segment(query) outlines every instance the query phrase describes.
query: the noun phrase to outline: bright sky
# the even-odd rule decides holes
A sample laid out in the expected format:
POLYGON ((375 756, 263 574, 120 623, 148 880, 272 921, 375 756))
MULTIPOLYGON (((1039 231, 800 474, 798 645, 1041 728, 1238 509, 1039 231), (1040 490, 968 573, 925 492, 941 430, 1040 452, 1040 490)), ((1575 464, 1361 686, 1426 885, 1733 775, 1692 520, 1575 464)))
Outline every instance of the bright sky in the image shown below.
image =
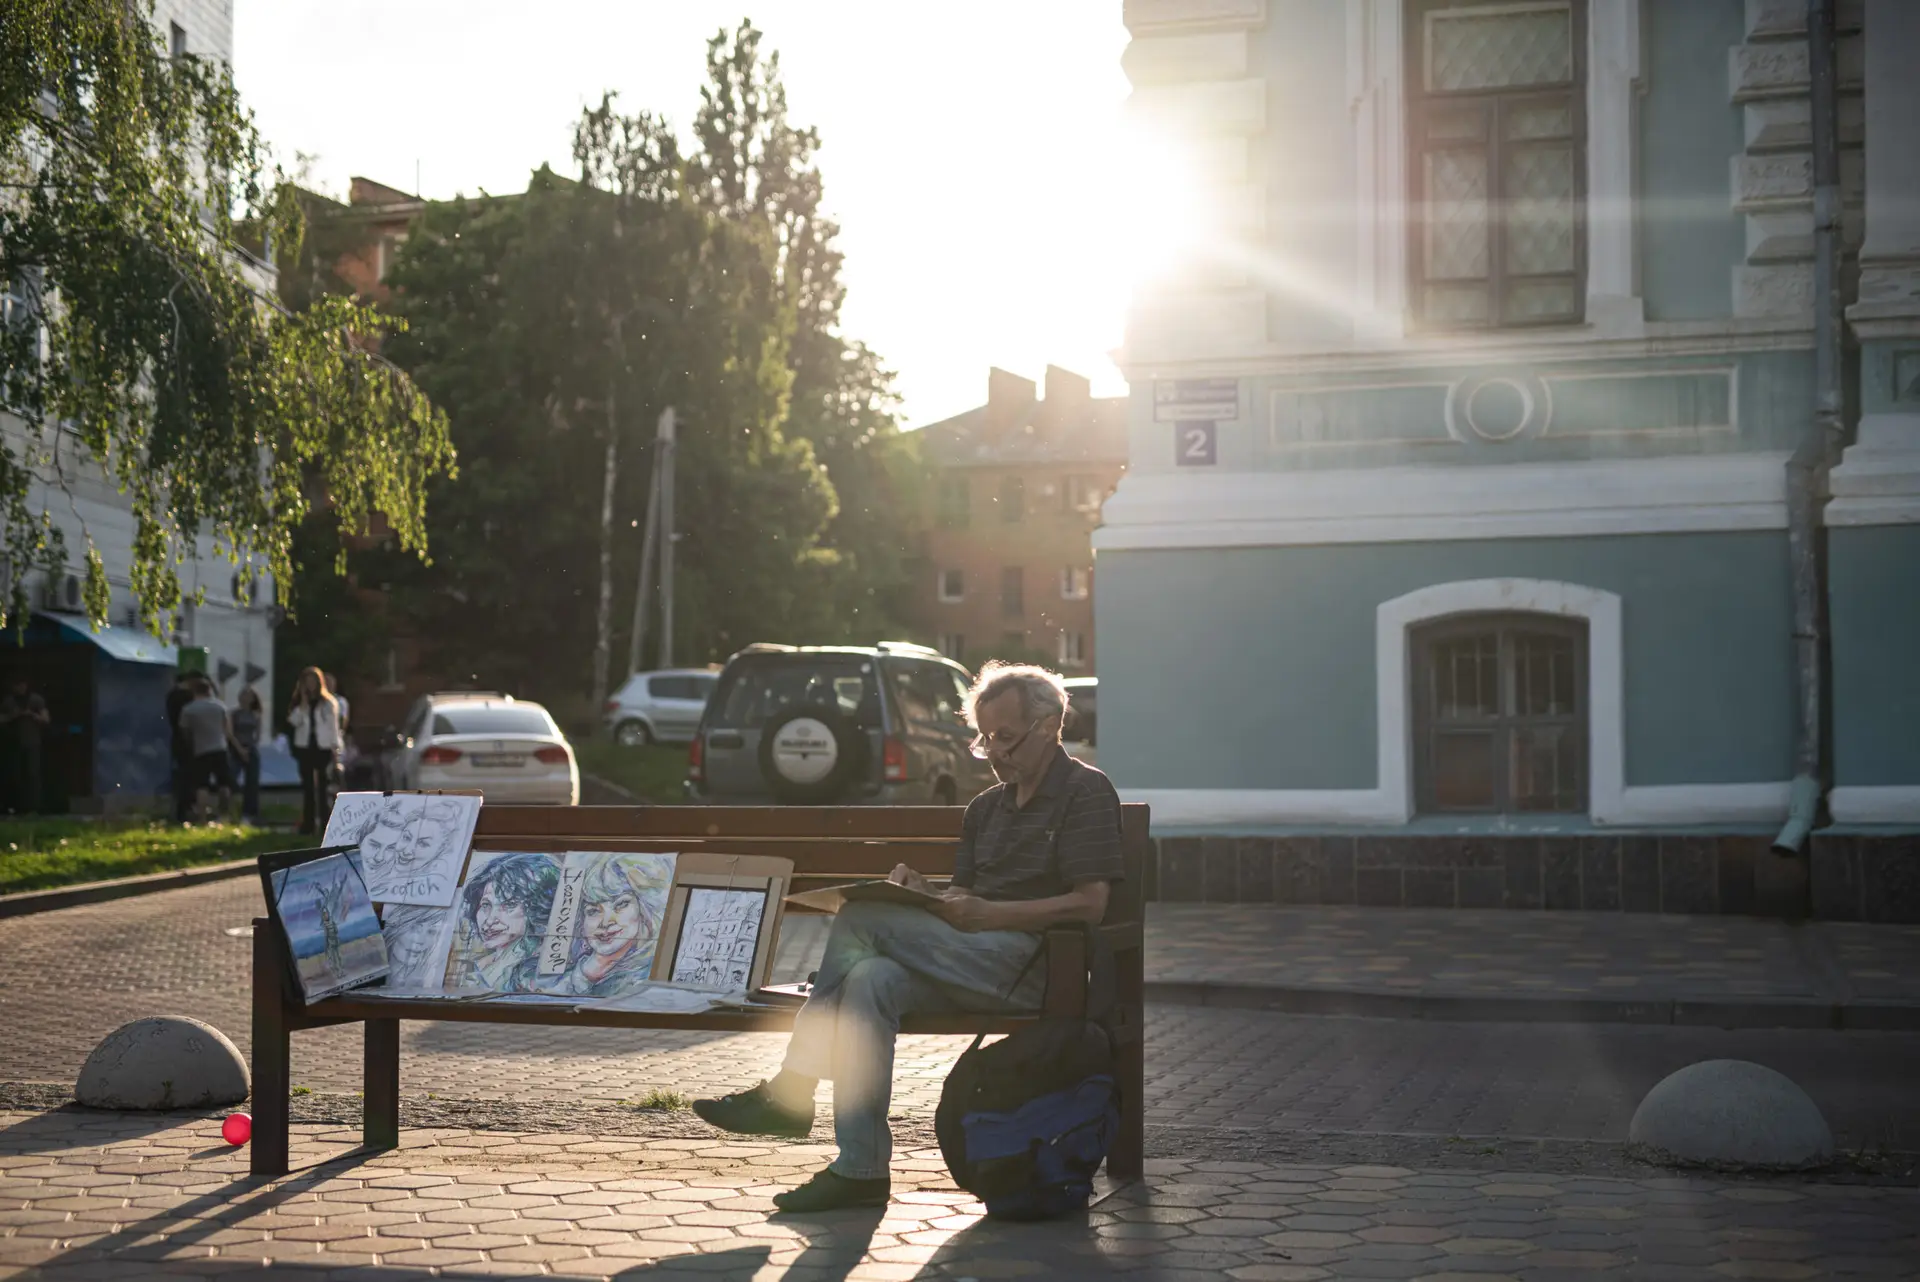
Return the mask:
POLYGON ((412 189, 430 197, 519 190, 540 162, 570 171, 570 127, 580 108, 614 89, 624 109, 662 111, 685 133, 697 105, 707 36, 748 16, 780 54, 794 121, 819 128, 829 210, 843 225, 846 333, 875 347, 897 375, 908 424, 918 426, 982 403, 990 364, 1037 378, 1049 361, 1089 375, 1098 394, 1121 395, 1126 387, 1108 354, 1121 342, 1128 289, 1120 108, 1129 88, 1118 61, 1127 41, 1118 0, 970 0, 965 6, 901 0, 608 0, 235 0, 235 79, 275 155, 291 167, 295 151, 314 154, 318 186, 342 197, 353 174, 412 189))

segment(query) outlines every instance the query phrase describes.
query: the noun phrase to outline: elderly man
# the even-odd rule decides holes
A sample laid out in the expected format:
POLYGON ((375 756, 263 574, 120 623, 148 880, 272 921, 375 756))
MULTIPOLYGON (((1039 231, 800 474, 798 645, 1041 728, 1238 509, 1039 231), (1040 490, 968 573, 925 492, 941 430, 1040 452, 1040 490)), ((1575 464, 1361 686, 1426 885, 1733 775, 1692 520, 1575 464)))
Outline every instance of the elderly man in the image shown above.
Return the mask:
MULTIPOLYGON (((931 909, 869 902, 848 904, 834 921, 810 998, 798 1014, 780 1074, 746 1092, 693 1104, 697 1115, 728 1132, 799 1137, 811 1131, 817 1080, 832 1078, 838 1158, 806 1184, 772 1199, 784 1211, 811 1212, 888 1202, 891 1137, 887 1123, 895 1040, 902 1015, 911 1012, 1035 1009, 1042 999, 1044 967, 1034 963, 1048 926, 1102 920, 1112 883, 1122 877, 1119 797, 1105 775, 1069 757, 1059 743, 1068 701, 1060 677, 1039 667, 987 664, 966 701, 975 755, 988 760, 1001 783, 975 798, 966 811, 951 884, 931 909)), ((918 874, 901 865, 891 879, 926 889, 918 874)))

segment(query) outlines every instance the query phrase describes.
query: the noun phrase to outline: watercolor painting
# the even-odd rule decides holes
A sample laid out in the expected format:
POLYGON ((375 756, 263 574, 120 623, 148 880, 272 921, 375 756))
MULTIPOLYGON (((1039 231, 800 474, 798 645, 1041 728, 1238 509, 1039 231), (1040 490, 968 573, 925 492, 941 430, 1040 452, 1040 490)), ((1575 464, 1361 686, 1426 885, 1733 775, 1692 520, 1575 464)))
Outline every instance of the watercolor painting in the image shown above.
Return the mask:
POLYGON ((454 909, 450 949, 443 972, 446 989, 479 988, 497 992, 534 992, 542 946, 554 907, 561 868, 561 856, 545 853, 476 851, 454 909))
POLYGON ((673 983, 740 993, 748 986, 767 898, 767 890, 689 887, 673 959, 671 979, 673 983))
POLYGON ((362 792, 340 794, 328 822, 322 844, 359 846, 369 893, 375 902, 451 907, 482 802, 480 797, 362 792))
POLYGON ((274 873, 275 908, 289 942, 304 1000, 310 1002, 386 977, 389 967, 381 926, 358 865, 350 853, 341 853, 305 862, 274 873))
POLYGON ((623 996, 648 983, 677 860, 674 854, 573 851, 565 856, 562 886, 549 921, 547 949, 535 964, 540 990, 560 994, 600 997, 623 996))
POLYGON ((454 909, 412 905, 396 904, 385 907, 382 914, 382 932, 385 939, 389 962, 388 988, 431 991, 442 989, 457 918, 454 909))

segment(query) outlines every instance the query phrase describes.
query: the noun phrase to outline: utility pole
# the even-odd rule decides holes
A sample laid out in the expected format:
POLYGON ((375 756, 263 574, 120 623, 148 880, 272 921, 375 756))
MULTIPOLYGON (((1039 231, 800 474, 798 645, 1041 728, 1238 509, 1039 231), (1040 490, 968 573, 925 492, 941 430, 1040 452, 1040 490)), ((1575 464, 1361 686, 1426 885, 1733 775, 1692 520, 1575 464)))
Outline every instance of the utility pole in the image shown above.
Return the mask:
POLYGON ((661 549, 661 581, 662 613, 660 663, 662 667, 671 667, 673 662, 674 616, 674 595, 675 521, 676 419, 670 406, 663 414, 659 426, 661 493, 659 538, 661 549))
MULTIPOLYGON (((670 406, 661 413, 657 429, 655 453, 650 474, 643 544, 630 638, 629 675, 639 671, 644 661, 644 637, 653 589, 654 566, 662 528, 671 528, 671 479, 675 421, 675 412, 670 406)), ((662 588, 671 593, 671 544, 668 540, 666 553, 662 557, 662 588)), ((671 637, 672 614, 670 601, 663 611, 665 635, 671 637)), ((671 640, 662 645, 660 667, 670 666, 671 640)))

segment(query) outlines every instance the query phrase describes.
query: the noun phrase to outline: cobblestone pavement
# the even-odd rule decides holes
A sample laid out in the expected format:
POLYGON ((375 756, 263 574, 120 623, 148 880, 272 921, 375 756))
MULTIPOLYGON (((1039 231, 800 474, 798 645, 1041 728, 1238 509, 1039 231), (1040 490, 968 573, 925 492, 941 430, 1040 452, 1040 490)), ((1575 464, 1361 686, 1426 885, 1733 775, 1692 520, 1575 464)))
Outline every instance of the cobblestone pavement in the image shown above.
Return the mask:
MULTIPOLYGON (((1668 1072, 1703 1058, 1754 1059, 1783 1071, 1810 1091, 1847 1147, 1920 1152, 1920 1034, 1722 1030, 1657 1026, 1490 1024, 1316 1018, 1166 1005, 1149 1008, 1148 1122, 1159 1127, 1251 1127, 1271 1130, 1618 1140, 1643 1093, 1668 1072)), ((0 1039, 0 1081, 71 1083, 98 1039, 127 1020, 162 1012, 207 1019, 246 1049, 249 939, 224 933, 250 921, 258 895, 252 882, 234 882, 16 919, 0 937, 0 1003, 7 1035, 0 1039), (76 940, 85 945, 84 981, 50 985, 47 976, 74 975, 76 940)), ((610 1107, 658 1088, 698 1095, 741 1088, 774 1069, 784 1042, 779 1036, 406 1023, 402 1089, 414 1099, 511 1100, 610 1107)), ((294 1082, 318 1092, 352 1092, 360 1087, 360 1032, 348 1027, 303 1032, 294 1039, 294 1082)), ((897 1097, 903 1114, 925 1114, 963 1041, 922 1037, 902 1039, 897 1097)))
POLYGON ((1155 1162, 1145 1182, 1115 1190, 1083 1218, 1040 1225, 998 1225, 946 1181, 937 1152, 918 1150, 897 1161, 893 1203, 884 1210, 797 1218, 773 1215, 769 1195, 824 1160, 821 1146, 595 1138, 587 1134, 449 1130, 409 1133, 404 1148, 373 1157, 351 1153, 355 1136, 343 1128, 300 1126, 295 1153, 309 1165, 278 1181, 248 1180, 242 1154, 219 1145, 215 1118, 174 1121, 66 1113, 0 1117, 0 1276, 57 1279, 277 1277, 347 1279, 537 1276, 840 1282, 1052 1276, 1300 1282, 1323 1278, 1530 1279, 1911 1278, 1920 1259, 1920 1189, 1866 1184, 1684 1177, 1592 1178, 1512 1170, 1478 1171, 1200 1159, 1155 1162))
POLYGON ((1591 997, 1627 1000, 1664 997, 1891 1001, 1920 1004, 1920 927, 1819 921, 1796 925, 1762 918, 1556 911, 1293 908, 1235 905, 1155 904, 1150 911, 1149 977, 1161 983, 1217 983, 1226 975, 1243 984, 1279 987, 1362 987, 1404 992, 1484 996, 1591 997))

